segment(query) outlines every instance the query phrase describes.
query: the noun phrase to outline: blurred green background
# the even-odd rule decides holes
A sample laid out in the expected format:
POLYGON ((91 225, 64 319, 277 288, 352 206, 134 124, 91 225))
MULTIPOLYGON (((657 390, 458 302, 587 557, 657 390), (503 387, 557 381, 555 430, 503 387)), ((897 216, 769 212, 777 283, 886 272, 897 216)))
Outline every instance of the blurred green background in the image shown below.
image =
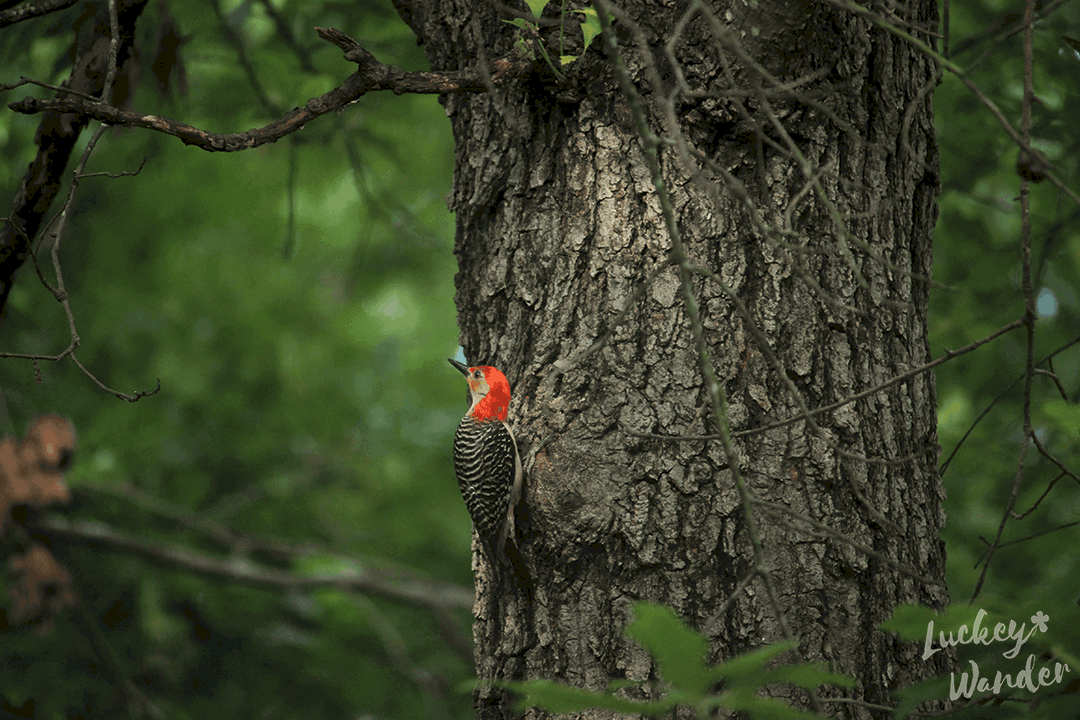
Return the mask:
MULTIPOLYGON (((99 391, 69 362, 40 364, 44 383, 37 386, 28 361, 0 362, 0 424, 5 435, 21 437, 31 415, 54 411, 73 419, 81 452, 68 480, 79 495, 73 515, 98 520, 158 544, 217 550, 198 534, 109 495, 78 490, 136 486, 159 500, 246 533, 317 545, 354 557, 404 565, 471 589, 470 523, 454 479, 448 447, 464 406, 461 378, 444 360, 458 351, 453 292, 453 219, 446 209, 454 156, 450 128, 436 97, 377 93, 339 114, 324 116, 288 140, 237 154, 210 154, 153 132, 115 130, 102 137, 87 171, 133 171, 147 158, 139 177, 84 179, 61 248, 63 268, 82 342, 78 357, 106 384, 127 393, 162 385, 161 393, 130 405, 99 391)), ((169 717, 463 717, 471 702, 455 688, 472 668, 445 646, 429 613, 330 590, 291 596, 204 580, 118 554, 58 546, 91 616, 102 620, 132 679, 162 701, 169 717), (422 667, 440 681, 441 695, 420 691, 411 671, 422 667), (404 652, 405 668, 389 651, 404 652)), ((187 40, 180 46, 189 92, 161 98, 146 74, 133 101, 137 110, 167 115, 212 131, 255 128, 341 82, 356 68, 312 31, 314 25, 340 27, 384 61, 409 69, 427 69, 422 52, 389 3, 290 3, 280 7, 317 70, 305 73, 260 3, 222 3, 220 18, 208 3, 172 3, 167 7, 187 40), (264 109, 225 37, 237 31, 274 112, 264 109)), ((37 717, 108 716, 117 689, 78 630, 63 624, 47 636, 9 630, 0 644, 0 696, 16 711, 32 698, 37 717)), ((58 19, 32 21, 1 30, 3 83, 24 75, 61 82, 77 5, 58 19)), ((56 354, 69 342, 61 309, 26 266, 12 294, 3 328, 3 348, 56 354)), ((9 203, 34 149, 32 139, 39 117, 0 113, 0 189, 9 203)), ((153 2, 139 21, 141 54, 152 53, 163 15, 153 2)), ((315 554, 306 570, 334 570, 339 562, 315 554)), ((23 87, 4 95, 5 102, 45 92, 23 87)), ((469 613, 458 614, 467 639, 469 613)))
MULTIPOLYGON (((317 548, 297 571, 335 570, 348 565, 401 566, 470 588, 470 523, 453 478, 449 442, 464 405, 460 378, 444 360, 458 351, 453 294, 453 219, 446 209, 454 156, 449 124, 435 97, 379 93, 314 122, 283 142, 240 153, 210 154, 149 131, 111 130, 100 141, 87 170, 117 173, 146 164, 139 176, 83 180, 60 253, 82 344, 78 356, 105 384, 127 393, 162 385, 161 393, 130 405, 97 390, 70 362, 41 364, 40 386, 28 361, 0 360, 0 431, 21 438, 32 415, 53 411, 73 419, 81 452, 69 478, 78 499, 67 512, 158 543, 212 553, 221 550, 168 512, 191 512, 243 534, 271 536, 317 548), (155 498, 157 511, 124 495, 131 485, 155 498)), ((447 621, 394 602, 331 590, 284 594, 203 579, 120 554, 62 543, 56 553, 73 573, 87 616, 98 619, 124 670, 171 717, 468 717, 470 664, 439 635, 447 621)), ((342 81, 354 68, 311 30, 315 25, 342 29, 384 61, 410 70, 428 68, 412 34, 387 2, 230 2, 151 4, 138 23, 141 65, 156 55, 166 7, 180 30, 186 93, 175 74, 164 97, 145 69, 133 106, 213 131, 238 131, 260 126, 342 81), (303 51, 283 41, 268 7, 285 19, 303 51), (254 87, 240 63, 237 38, 259 81, 254 87)), ((964 345, 1021 316, 1015 149, 988 112, 948 74, 935 94, 943 179, 934 277, 952 289, 932 293, 931 347, 935 356, 964 345)), ((1017 468, 1021 424, 1019 383, 1005 394, 967 440, 945 475, 950 588, 955 602, 969 600, 979 573, 974 564, 1000 521, 1017 468)), ((117 687, 84 633, 62 620, 50 634, 7 628, 0 642, 0 698, 8 712, 41 718, 104 717, 119 713, 117 687)), ((1077 648, 1075 527, 999 550, 978 604, 1021 620, 1037 606, 1052 617, 1047 642, 1063 651, 1077 648)), ((1037 324, 1037 358, 1078 336, 1078 206, 1047 182, 1032 189, 1034 262, 1042 316, 1037 324)), ((1079 25, 1075 4, 1044 20, 1037 31, 1035 137, 1072 188, 1077 184, 1080 61, 1062 37, 1079 25)), ((940 438, 946 458, 978 416, 1023 370, 1024 335, 1019 331, 946 365, 938 374, 940 438)), ((70 29, 84 13, 85 2, 59 14, 0 30, 0 84, 25 75, 56 83, 68 76, 70 29)), ((26 267, 10 297, 0 350, 57 354, 69 341, 62 310, 26 267)), ((1077 468, 1077 352, 1069 349, 1053 362, 1070 402, 1044 377, 1036 379, 1033 412, 1040 438, 1061 461, 1077 468)), ((1019 35, 1013 35, 980 61, 971 75, 1017 125, 1021 92, 1019 35)), ((0 112, 0 195, 9 203, 30 158, 39 117, 0 112)), ((1007 541, 1080 520, 1076 477, 1065 477, 1031 516, 1006 527, 1007 541)), ((953 47, 1016 10, 1010 4, 983 2, 952 6, 953 47)), ((1017 509, 1029 508, 1059 471, 1030 451, 1017 509)), ((955 58, 964 67, 993 46, 990 36, 955 58)), ((4 103, 46 91, 23 87, 3 94, 4 103)), ((469 613, 455 617, 468 638, 469 613)))
MULTIPOLYGON (((1014 621, 1032 630, 1032 617, 1040 611, 1049 616, 1045 632, 1036 632, 1014 660, 1002 656, 1012 643, 960 647, 961 669, 970 672, 969 659, 993 682, 996 671, 1014 676, 1034 653, 1036 670, 1063 658, 1071 667, 1064 681, 1036 692, 1034 705, 1016 701, 974 706, 965 717, 1078 717, 1076 672, 1080 667, 1080 573, 1077 566, 1080 452, 1080 414, 1076 405, 1080 388, 1080 350, 1069 345, 1080 338, 1080 205, 1047 180, 1030 189, 1032 286, 1036 302, 1034 359, 1053 358, 1038 368, 1056 373, 1036 375, 1031 386, 1031 420, 1036 439, 1061 466, 1029 447, 1021 465, 1026 331, 1021 328, 937 369, 939 433, 947 523, 943 533, 948 554, 947 573, 952 603, 997 613, 995 620, 1014 621), (1022 469, 1015 504, 981 588, 976 596, 986 551, 995 537, 1022 469)), ((1017 149, 994 117, 956 77, 947 73, 934 95, 941 158, 942 187, 935 239, 934 279, 949 286, 931 293, 930 347, 935 358, 959 348, 1023 316, 1017 149)), ((1035 24, 1033 57, 1035 102, 1032 107, 1031 143, 1059 168, 1059 178, 1075 193, 1080 187, 1080 101, 1075 80, 1080 72, 1080 57, 1068 39, 1078 39, 1080 7, 1068 2, 1035 24)), ((997 105, 1015 129, 1019 130, 1023 92, 1023 50, 1019 24, 1024 4, 992 1, 950 3, 952 58, 997 105)), ((956 630, 939 621, 937 629, 956 630)))

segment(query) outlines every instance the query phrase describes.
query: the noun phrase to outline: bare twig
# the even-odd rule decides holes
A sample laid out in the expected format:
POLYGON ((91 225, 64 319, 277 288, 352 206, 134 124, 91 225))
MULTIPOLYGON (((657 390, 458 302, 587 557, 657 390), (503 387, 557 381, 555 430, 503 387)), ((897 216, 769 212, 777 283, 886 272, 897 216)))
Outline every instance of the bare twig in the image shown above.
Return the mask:
MULTIPOLYGON (((1007 542, 999 543, 997 547, 1000 549, 1019 544, 1056 532, 1078 526, 1080 526, 1080 520, 1060 525, 1044 530, 1007 542)), ((987 558, 985 553, 974 563, 973 567, 978 567, 987 558)), ((980 541, 984 543, 988 548, 991 544, 991 542, 980 536, 980 541)))
MULTIPOLYGON (((74 354, 81 342, 65 285, 59 257, 59 250, 66 223, 71 211, 80 180, 84 175, 83 171, 97 143, 106 130, 106 126, 101 126, 90 139, 73 173, 70 188, 63 207, 53 220, 58 221, 55 230, 51 230, 53 238, 50 254, 56 281, 55 285, 50 284, 44 277, 37 264, 36 254, 34 258, 34 266, 42 283, 50 292, 61 306, 68 322, 70 337, 68 348, 56 355, 43 355, 0 352, 0 358, 17 358, 35 360, 50 360, 58 362, 64 358, 70 356, 74 364, 93 382, 101 389, 129 402, 135 402, 141 398, 154 394, 160 390, 160 378, 152 391, 137 391, 133 394, 126 394, 108 387, 84 366, 74 354)), ((110 9, 115 11, 114 4, 110 9)), ((107 81, 106 90, 110 87, 107 81)), ((47 228, 46 233, 51 231, 47 228)))
MULTIPOLYGON (((59 194, 64 167, 72 160, 75 147, 86 125, 85 118, 62 113, 45 113, 41 120, 36 135, 39 148, 22 177, 6 224, 0 228, 0 312, 6 305, 17 271, 31 254, 29 244, 38 235, 53 201, 59 194)), ((106 73, 101 70, 117 63, 117 57, 128 55, 136 23, 148 0, 121 0, 114 5, 106 5, 94 16, 93 29, 79 45, 79 50, 69 77, 57 91, 71 99, 83 97, 100 98, 104 89, 106 73), (119 44, 114 44, 114 16, 122 29, 119 44)))
POLYGON ((78 175, 79 179, 98 177, 106 177, 115 179, 122 177, 135 176, 139 175, 146 165, 147 159, 148 158, 144 157, 138 168, 132 171, 123 171, 116 173, 103 172, 85 173, 78 175))
POLYGON ((10 84, 0 84, 0 93, 20 86, 29 84, 42 87, 56 92, 65 93, 80 97, 95 103, 99 100, 96 96, 70 88, 51 84, 22 76, 20 81, 10 84))
MULTIPOLYGON (((1021 174, 1019 183, 1021 251, 1021 287, 1025 305, 1024 320, 1026 332, 1026 351, 1022 406, 1022 436, 1010 496, 1002 515, 993 541, 985 554, 985 560, 971 597, 971 603, 978 597, 990 567, 993 556, 1000 543, 1006 525, 1011 517, 1020 493, 1020 485, 1025 473, 1026 458, 1034 434, 1031 421, 1031 407, 1032 389, 1035 367, 1035 299, 1032 281, 1030 251, 1031 245, 1030 182, 1027 176, 1021 174)), ((1021 139, 1024 145, 1030 144, 1031 118, 1031 106, 1034 94, 1033 87, 1033 26, 1034 0, 1025 0, 1023 40, 1023 57, 1024 61, 1022 114, 1021 119, 1021 139)))
MULTIPOLYGON (((1002 335, 1023 325, 1024 321, 1019 319, 972 343, 957 350, 947 350, 943 356, 898 375, 884 382, 831 404, 803 412, 785 420, 760 427, 731 433, 731 438, 744 437, 765 432, 808 419, 814 416, 832 411, 863 398, 874 394, 917 375, 928 371, 956 357, 970 352, 1002 335)), ((692 441, 717 440, 721 437, 717 434, 670 436, 647 434, 634 432, 636 436, 665 441, 692 441)))
MULTIPOLYGON (((123 110, 102 102, 93 102, 72 98, 38 99, 28 97, 8 105, 13 111, 28 114, 49 111, 80 114, 109 125, 150 129, 176 137, 186 144, 212 152, 235 152, 271 143, 299 130, 309 122, 322 115, 341 110, 371 91, 389 90, 395 93, 439 94, 457 92, 486 92, 487 88, 479 71, 475 69, 447 72, 407 72, 396 67, 382 63, 352 39, 336 29, 316 28, 319 36, 343 49, 347 60, 357 63, 359 69, 337 88, 307 101, 304 106, 291 110, 279 119, 261 128, 237 133, 211 133, 173 119, 123 110)), ((495 60, 491 81, 500 84, 527 71, 532 65, 515 57, 495 60)))
MULTIPOLYGON (((1021 319, 1008 324, 988 335, 957 350, 946 350, 944 355, 932 361, 901 374, 872 388, 855 394, 845 399, 833 404, 814 409, 807 414, 812 416, 828 412, 902 382, 914 376, 930 370, 960 355, 970 352, 1002 335, 1022 326, 1025 322, 1021 319)), ((747 431, 746 434, 760 433, 805 419, 800 415, 783 421, 747 431)))
MULTIPOLYGON (((939 473, 943 477, 953 460, 961 448, 974 431, 980 422, 991 412, 998 402, 1004 398, 1012 389, 1015 385, 1026 377, 1026 372, 1017 376, 999 393, 970 425, 941 466, 939 473)), ((1038 361, 1037 366, 1049 361, 1057 355, 1080 343, 1080 336, 1077 336, 1052 351, 1038 361)))

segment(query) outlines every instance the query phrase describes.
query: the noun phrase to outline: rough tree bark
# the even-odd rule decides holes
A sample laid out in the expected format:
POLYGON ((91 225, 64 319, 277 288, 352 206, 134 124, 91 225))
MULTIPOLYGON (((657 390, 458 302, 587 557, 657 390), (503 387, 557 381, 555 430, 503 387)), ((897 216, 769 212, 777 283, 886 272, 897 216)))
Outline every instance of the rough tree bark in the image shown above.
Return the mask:
MULTIPOLYGON (((537 586, 534 600, 493 603, 481 571, 474 632, 481 678, 552 678, 598 691, 617 678, 646 683, 627 695, 657 692, 651 659, 622 633, 635 599, 665 603, 711 640, 710 663, 783 639, 785 622, 799 642, 801 660, 821 660, 858 680, 855 689, 823 691, 817 710, 837 718, 888 717, 882 710, 827 701, 835 695, 888 706, 891 691, 943 669, 877 628, 898 603, 946 604, 933 377, 925 372, 835 410, 781 427, 743 434, 847 398, 928 361, 926 311, 938 177, 930 95, 936 68, 902 40, 843 9, 825 2, 706 3, 714 19, 680 4, 626 0, 613 30, 652 131, 666 138, 659 159, 691 265, 716 274, 695 273, 691 284, 702 317, 709 360, 726 392, 738 466, 756 503, 747 514, 720 442, 713 440, 665 441, 642 434, 679 436, 717 433, 658 196, 645 161, 633 109, 598 41, 558 80, 542 60, 533 76, 486 94, 444 97, 458 146, 451 207, 456 214, 457 306, 466 358, 502 368, 516 391, 511 416, 525 452, 541 448, 529 470, 521 541, 537 586), (873 553, 809 527, 798 515, 809 517, 873 553), (750 529, 759 535, 764 567, 754 558, 750 529), (763 573, 775 586, 781 613, 771 604, 763 573), (608 330, 613 333, 597 352, 580 359, 608 330), (664 50, 675 32, 675 67, 664 50), (742 315, 724 284, 749 308, 742 315)), ((482 64, 511 51, 518 32, 505 5, 467 0, 398 1, 437 71, 482 64)), ((894 10, 910 28, 935 26, 935 3, 918 0, 894 10)), ((505 696, 496 691, 479 691, 480 717, 511 716, 505 696)), ((781 687, 773 691, 799 707, 813 707, 805 692, 781 687)), ((544 26, 540 36, 557 50, 558 27, 544 26)))

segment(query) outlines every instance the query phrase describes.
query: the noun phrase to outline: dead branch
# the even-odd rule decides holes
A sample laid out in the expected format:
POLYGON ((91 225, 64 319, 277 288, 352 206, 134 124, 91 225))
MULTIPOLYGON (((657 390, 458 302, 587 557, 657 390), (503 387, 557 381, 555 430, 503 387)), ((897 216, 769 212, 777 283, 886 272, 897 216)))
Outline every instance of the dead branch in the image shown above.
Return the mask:
MULTIPOLYGON (((389 90, 397 94, 439 94, 457 92, 488 92, 479 69, 441 72, 408 72, 378 60, 358 43, 334 28, 315 28, 321 37, 342 49, 346 59, 357 64, 358 68, 342 85, 290 111, 279 119, 261 128, 235 133, 211 133, 174 119, 119 109, 103 102, 94 102, 76 97, 41 99, 28 97, 8 105, 11 110, 25 114, 44 112, 71 113, 115 126, 138 127, 158 131, 178 138, 187 145, 193 145, 210 152, 235 152, 274 142, 302 128, 309 122, 322 115, 341 110, 371 91, 389 90)), ((531 62, 514 58, 503 58, 495 61, 491 80, 497 85, 526 72, 531 66, 531 62)))

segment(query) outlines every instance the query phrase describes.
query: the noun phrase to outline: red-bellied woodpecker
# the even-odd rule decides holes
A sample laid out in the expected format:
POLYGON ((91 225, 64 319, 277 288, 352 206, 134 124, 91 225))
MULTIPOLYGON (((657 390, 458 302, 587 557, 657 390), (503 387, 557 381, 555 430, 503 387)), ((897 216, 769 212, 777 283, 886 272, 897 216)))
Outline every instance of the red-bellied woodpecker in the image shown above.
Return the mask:
POLYGON ((455 470, 461 492, 479 538, 495 573, 509 563, 524 581, 529 582, 512 539, 513 555, 508 552, 507 539, 514 533, 514 511, 521 497, 523 472, 515 440, 506 421, 511 398, 509 384, 503 373, 491 366, 469 367, 450 358, 450 363, 464 375, 469 387, 470 407, 457 428, 453 448, 455 470))

